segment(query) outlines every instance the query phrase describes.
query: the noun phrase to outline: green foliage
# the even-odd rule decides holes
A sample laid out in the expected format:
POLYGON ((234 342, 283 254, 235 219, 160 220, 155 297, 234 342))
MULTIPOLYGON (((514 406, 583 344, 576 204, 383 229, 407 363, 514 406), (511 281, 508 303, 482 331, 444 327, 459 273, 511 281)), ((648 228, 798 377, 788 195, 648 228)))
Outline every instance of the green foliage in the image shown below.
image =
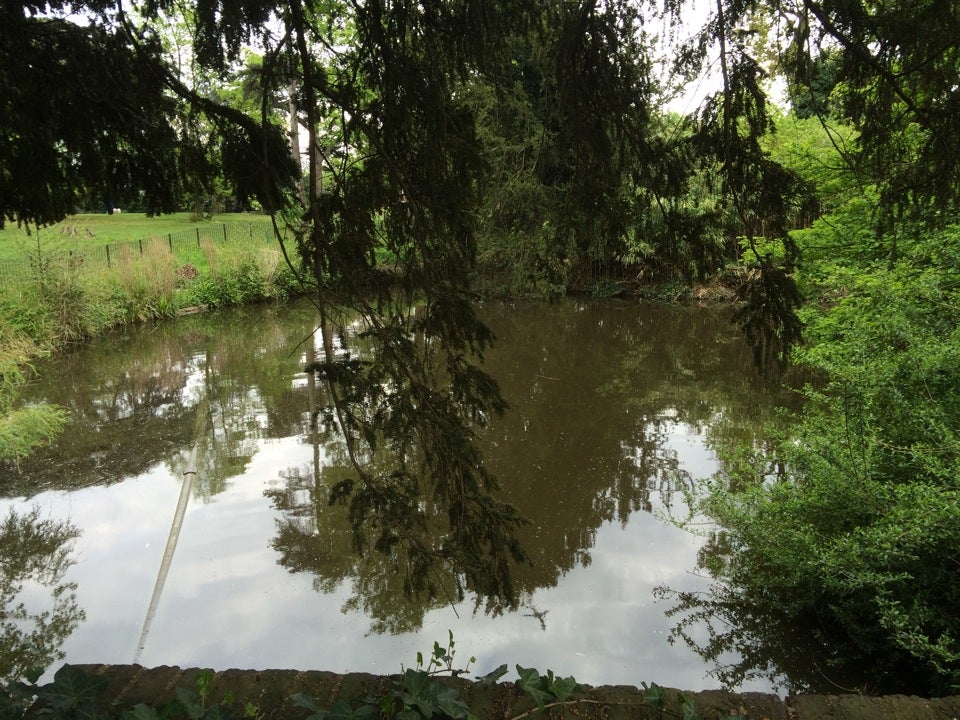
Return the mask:
POLYGON ((753 349, 755 359, 759 367, 784 366, 793 347, 799 342, 801 335, 801 324, 795 312, 801 303, 801 298, 793 277, 783 269, 765 259, 749 270, 736 295, 741 302, 732 319, 741 327, 753 349))
POLYGON ((35 717, 51 720, 240 720, 256 717, 256 708, 248 700, 237 713, 233 708, 233 701, 225 697, 224 702, 208 703, 213 673, 209 670, 202 670, 195 679, 196 690, 182 687, 175 688, 173 699, 155 708, 142 703, 131 708, 115 709, 105 707, 98 697, 107 684, 103 677, 88 675, 72 665, 63 665, 55 674, 51 682, 41 685, 35 684, 42 674, 40 669, 26 674, 27 682, 19 681, 0 687, 0 720, 19 720, 35 717))
MULTIPOLYGON (((808 120, 781 119, 779 134, 764 142, 771 155, 814 186, 821 218, 801 207, 790 239, 803 251, 798 283, 809 301, 801 313, 806 343, 795 355, 817 381, 806 387, 807 409, 792 420, 773 451, 742 449, 702 506, 722 527, 704 551, 703 563, 720 581, 709 599, 682 594, 676 612, 685 615, 676 632, 711 660, 735 649, 743 660, 719 672, 732 685, 777 663, 792 666, 777 648, 786 642, 812 657, 832 682, 874 691, 951 692, 960 684, 960 625, 955 588, 958 400, 957 367, 957 164, 954 152, 957 107, 952 101, 958 75, 956 59, 940 40, 955 33, 960 14, 935 2, 881 6, 826 0, 786 9, 789 43, 783 56, 795 103, 805 93, 811 101, 802 113, 819 116, 808 120), (719 621, 705 643, 685 634, 686 623, 711 618, 719 621), (939 19, 924 34, 900 33, 905 17, 939 19)), ((718 4, 720 25, 745 21, 742 5, 718 4)), ((765 306, 769 297, 790 297, 781 292, 760 294, 752 305, 765 306)), ((820 680, 795 673, 798 686, 820 680)), ((727 110, 737 100, 724 96, 727 110)))
POLYGON ((5 720, 17 720, 29 716, 49 718, 53 720, 95 720, 103 716, 95 707, 96 697, 105 685, 105 679, 89 677, 73 666, 64 665, 56 673, 52 681, 43 685, 35 685, 43 671, 36 670, 29 673, 30 682, 15 682, 0 688, 0 716, 5 720), (35 704, 38 709, 30 710, 35 704))
MULTIPOLYGON (((776 117, 776 131, 763 138, 763 147, 778 162, 798 174, 815 194, 818 203, 828 212, 834 210, 863 190, 865 177, 857 168, 853 161, 857 136, 855 129, 847 122, 819 117, 801 118, 793 113, 776 117)), ((794 222, 793 227, 807 226, 810 222, 794 222)))
POLYGON ((558 701, 562 703, 581 689, 572 676, 567 678, 555 677, 552 670, 548 670, 546 675, 541 675, 538 670, 531 668, 524 668, 517 664, 516 668, 519 679, 519 687, 531 696, 541 710, 549 703, 558 701))
POLYGON ((238 263, 236 267, 230 270, 216 272, 193 283, 190 289, 191 303, 198 305, 205 305, 212 308, 241 304, 265 299, 264 279, 257 264, 252 261, 246 260, 238 263))
POLYGON ((42 405, 4 411, 0 419, 0 460, 10 460, 16 462, 26 456, 37 447, 48 442, 60 434, 66 419, 65 412, 51 405, 42 405))
POLYGON ((150 211, 173 210, 176 185, 175 133, 166 120, 172 103, 163 90, 164 67, 153 47, 152 52, 140 53, 118 33, 113 33, 98 24, 80 24, 46 14, 26 12, 25 5, 5 5, 1 17, 6 31, 0 41, 0 117, 6 134, 0 150, 0 225, 9 220, 40 225, 58 220, 76 209, 83 192, 90 191, 111 206, 142 189, 148 191, 150 211), (113 67, 116 72, 102 73, 102 67, 113 67))
MULTIPOLYGON (((430 672, 420 669, 422 654, 418 653, 418 666, 416 670, 407 669, 394 683, 394 690, 379 698, 365 698, 356 708, 342 698, 336 698, 329 708, 324 708, 312 697, 304 693, 298 693, 290 697, 294 704, 311 711, 306 720, 373 720, 376 716, 386 720, 427 720, 434 717, 477 720, 460 697, 458 690, 434 678, 430 672)), ((578 697, 584 691, 573 677, 558 677, 550 669, 543 675, 538 670, 517 665, 517 687, 536 704, 535 708, 516 715, 509 720, 521 720, 538 715, 548 716, 554 708, 560 708, 564 717, 577 716, 576 705, 632 705, 627 703, 578 697)), ((695 704, 686 694, 664 690, 655 684, 643 684, 645 705, 657 710, 660 716, 674 716, 689 720, 700 720, 695 704)), ((435 642, 431 666, 437 660, 437 672, 455 675, 463 674, 466 669, 454 669, 451 663, 452 656, 448 651, 454 644, 451 632, 447 649, 435 642)), ((506 664, 476 680, 481 685, 494 684, 508 672, 506 664)), ((743 720, 743 715, 731 715, 725 717, 743 720)))
MULTIPOLYGON (((504 294, 556 294, 572 287, 578 290, 616 275, 629 226, 635 222, 635 185, 647 189, 654 173, 676 161, 671 157, 656 158, 657 167, 637 168, 641 156, 650 164, 651 147, 659 143, 649 109, 656 91, 647 74, 646 40, 636 8, 618 2, 605 9, 547 2, 539 12, 539 22, 532 27, 518 26, 506 39, 503 56, 491 72, 467 85, 487 172, 483 176, 478 233, 478 281, 483 291, 504 294)), ((655 191, 670 194, 660 177, 655 191)))
POLYGON ((423 656, 422 652, 417 652, 417 670, 423 669, 428 674, 449 673, 452 677, 464 674, 469 671, 469 666, 477 660, 472 656, 466 664, 463 668, 455 668, 455 642, 452 631, 448 631, 448 641, 445 647, 440 645, 438 641, 434 642, 433 649, 425 668, 423 664, 423 656))
POLYGON ((355 709, 342 698, 336 699, 329 709, 321 707, 314 698, 304 693, 298 693, 290 697, 295 705, 308 709, 311 713, 306 720, 372 720, 378 716, 387 720, 428 720, 433 717, 450 718, 454 720, 477 720, 461 697, 459 691, 435 678, 436 674, 448 674, 454 677, 466 673, 470 663, 462 669, 454 666, 455 642, 450 631, 446 647, 435 641, 427 666, 423 668, 423 653, 417 652, 417 669, 405 669, 403 673, 394 683, 394 690, 380 698, 368 698, 355 709))
MULTIPOLYGON (((924 223, 932 219, 928 208, 957 209, 960 167, 951 148, 956 138, 957 109, 955 88, 960 72, 953 50, 942 42, 960 31, 960 11, 955 5, 926 0, 915 3, 901 3, 868 11, 861 7, 829 2, 813 6, 813 15, 827 33, 840 44, 840 51, 831 55, 837 83, 832 104, 860 130, 858 148, 863 162, 869 165, 878 185, 882 208, 891 218, 905 213, 924 223), (895 39, 896 51, 877 48, 874 41, 879 37, 895 39), (902 32, 906 22, 925 29, 921 32, 902 32)), ((810 31, 811 39, 819 40, 814 31, 810 31)), ((806 42, 798 32, 797 43, 806 42)))
POLYGON ((467 705, 460 699, 458 691, 432 679, 426 672, 408 669, 403 674, 400 687, 395 691, 394 696, 403 709, 397 712, 396 716, 402 720, 413 720, 418 717, 428 720, 436 715, 457 719, 465 718, 475 720, 467 705))
POLYGON ((97 696, 106 684, 104 678, 91 677, 69 665, 64 665, 56 673, 52 682, 39 688, 37 694, 38 699, 44 706, 37 714, 55 718, 74 717, 92 719, 98 717, 94 705, 97 696))
POLYGON ((356 709, 352 708, 349 703, 341 698, 334 700, 329 709, 321 707, 314 698, 304 693, 298 693, 291 696, 294 705, 311 711, 306 720, 372 720, 379 716, 378 708, 371 704, 365 704, 356 709))
MULTIPOLYGON (((221 702, 208 702, 214 691, 214 672, 204 669, 195 676, 193 688, 175 687, 173 700, 157 707, 139 704, 131 708, 114 709, 104 706, 98 696, 107 683, 102 677, 89 677, 75 667, 65 665, 57 671, 52 682, 42 685, 35 684, 43 672, 39 669, 24 673, 27 680, 0 685, 0 720, 23 720, 27 717, 42 717, 57 720, 236 720, 257 717, 257 708, 248 701, 240 705, 228 691, 221 702)), ((305 720, 427 720, 434 718, 456 720, 477 720, 453 682, 445 682, 419 667, 394 678, 392 688, 379 697, 365 697, 357 703, 342 697, 335 697, 329 707, 324 707, 310 694, 299 692, 288 697, 293 705, 308 711, 305 720)), ((517 713, 510 720, 552 716, 557 707, 565 717, 579 717, 577 706, 621 707, 641 711, 644 706, 655 710, 658 717, 677 717, 686 720, 701 720, 694 701, 686 694, 643 683, 644 694, 642 702, 578 697, 584 691, 573 677, 561 678, 548 671, 544 676, 535 669, 516 666, 519 679, 514 686, 532 700, 537 707, 517 713)), ((497 682, 508 670, 503 666, 476 681, 481 686, 497 682)), ((449 657, 438 658, 442 666, 435 672, 461 674, 467 669, 454 670, 449 657)), ((447 648, 434 643, 434 654, 445 652, 454 645, 451 633, 447 648)), ((720 716, 743 720, 745 716, 731 712, 720 716)))
POLYGON ((31 360, 119 325, 171 317, 183 308, 201 305, 219 307, 257 301, 283 299, 303 291, 295 274, 283 261, 279 251, 261 245, 259 238, 248 245, 240 242, 214 243, 205 240, 198 252, 196 278, 184 277, 180 258, 170 255, 168 241, 115 246, 110 268, 74 263, 39 245, 32 260, 33 274, 0 290, 0 461, 20 461, 37 447, 58 435, 66 419, 64 412, 52 406, 18 406, 19 390, 29 378, 31 360))
MULTIPOLYGON (((369 698, 355 710, 342 699, 337 699, 329 709, 321 708, 314 698, 302 693, 292 696, 293 703, 312 711, 306 720, 371 720, 378 715, 386 720, 428 720, 436 716, 458 720, 477 720, 455 689, 432 677, 439 672, 457 676, 467 672, 468 666, 459 670, 453 666, 453 636, 451 631, 446 648, 436 642, 426 669, 421 669, 423 659, 422 652, 417 655, 417 669, 406 669, 401 677, 395 681, 395 689, 380 699, 369 698)), ((580 687, 572 677, 565 678, 555 677, 552 671, 543 676, 536 669, 517 666, 518 687, 531 697, 541 711, 556 704, 562 705, 576 693, 580 691, 580 687)), ((508 671, 504 665, 479 679, 482 684, 493 684, 508 671)), ((514 720, 530 714, 525 713, 514 720)))
POLYGON ((55 2, 39 6, 28 3, 4 6, 0 18, 8 31, 0 41, 0 114, 6 134, 0 153, 0 220, 39 225, 55 222, 82 207, 103 205, 108 212, 117 205, 140 205, 150 214, 176 210, 184 191, 195 193, 222 177, 242 204, 252 195, 268 210, 279 207, 283 190, 290 187, 297 171, 282 133, 271 125, 261 126, 242 112, 213 101, 183 85, 171 70, 157 34, 132 28, 129 17, 108 18, 104 5, 96 2, 73 5, 55 2), (83 12, 89 22, 78 24, 68 17, 70 12, 83 12), (205 120, 202 130, 196 130, 199 111, 205 120), (269 163, 263 160, 262 151, 272 154, 269 163), (115 68, 112 73, 102 73, 104 67, 115 68))
MULTIPOLYGON (((954 559, 960 551, 960 435, 960 318, 959 226, 950 223, 935 231, 905 220, 896 226, 894 235, 872 233, 872 206, 854 195, 834 212, 795 237, 809 251, 801 282, 814 301, 803 308, 806 344, 796 351, 796 360, 815 373, 817 381, 806 388, 807 405, 792 421, 773 452, 754 451, 754 460, 728 465, 740 470, 715 486, 702 506, 723 528, 704 561, 721 581, 713 599, 700 603, 684 597, 681 610, 697 617, 752 618, 736 630, 716 633, 700 650, 712 657, 733 646, 755 661, 771 654, 768 643, 784 641, 767 627, 809 628, 809 641, 797 640, 837 682, 859 685, 873 692, 905 691, 926 694, 953 692, 960 683, 960 618, 954 559)), ((732 668, 726 678, 735 683, 751 671, 742 666, 732 668)))
MULTIPOLYGON (((667 691, 655 683, 648 684, 644 681, 641 685, 644 691, 644 704, 658 711, 661 717, 665 714, 675 715, 685 720, 701 720, 701 715, 697 712, 696 705, 690 697, 683 693, 676 693, 672 691, 667 691), (669 701, 673 701, 679 712, 668 709, 669 701)), ((745 715, 732 712, 725 714, 721 714, 720 718, 729 718, 729 720, 746 720, 745 715)))
POLYGON ((795 72, 791 73, 788 90, 793 114, 800 119, 829 116, 833 113, 831 94, 837 84, 838 78, 836 53, 824 47, 819 54, 813 57, 803 57, 794 67, 795 72))
POLYGON ((556 212, 557 194, 539 179, 537 163, 532 159, 550 136, 523 87, 522 80, 500 91, 491 84, 477 81, 467 85, 470 102, 476 114, 478 134, 490 172, 484 176, 478 222, 478 255, 474 283, 479 290, 488 295, 522 296, 530 294, 545 296, 563 293, 569 281, 567 264, 563 260, 563 252, 552 245, 556 212))

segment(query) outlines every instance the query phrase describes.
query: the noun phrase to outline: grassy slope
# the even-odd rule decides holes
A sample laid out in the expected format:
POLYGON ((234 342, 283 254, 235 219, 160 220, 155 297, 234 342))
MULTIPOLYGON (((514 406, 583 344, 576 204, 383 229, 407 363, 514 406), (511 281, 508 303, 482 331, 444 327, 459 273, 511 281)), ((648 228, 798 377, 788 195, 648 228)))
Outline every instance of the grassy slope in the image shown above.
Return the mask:
POLYGON ((252 213, 220 214, 211 221, 192 222, 188 212, 148 217, 141 213, 124 213, 116 215, 96 214, 73 215, 54 225, 41 228, 18 228, 16 224, 8 223, 0 231, 0 259, 19 259, 36 246, 38 239, 45 250, 69 245, 71 249, 82 249, 172 233, 178 233, 198 227, 214 224, 239 225, 269 225, 269 217, 252 213))

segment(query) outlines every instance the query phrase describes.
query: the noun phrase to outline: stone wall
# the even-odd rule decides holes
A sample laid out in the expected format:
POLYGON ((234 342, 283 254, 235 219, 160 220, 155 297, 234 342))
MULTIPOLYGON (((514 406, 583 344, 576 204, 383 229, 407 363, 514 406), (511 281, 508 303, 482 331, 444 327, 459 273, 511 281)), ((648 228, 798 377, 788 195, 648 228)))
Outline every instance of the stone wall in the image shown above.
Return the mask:
MULTIPOLYGON (((932 699, 902 696, 812 695, 791 696, 785 700, 773 694, 709 691, 683 694, 693 701, 702 720, 741 715, 751 720, 951 720, 960 719, 960 696, 932 699)), ((303 720, 308 712, 289 701, 292 694, 302 692, 316 699, 321 706, 328 707, 339 697, 356 704, 368 697, 379 697, 393 690, 395 678, 358 673, 340 674, 318 671, 269 670, 231 670, 214 673, 208 699, 210 703, 229 701, 241 708, 248 702, 257 707, 257 720, 303 720)), ((587 686, 575 698, 540 711, 530 697, 511 682, 485 686, 462 679, 447 678, 442 681, 456 687, 479 720, 521 720, 541 718, 576 720, 639 720, 683 717, 678 690, 664 690, 664 706, 657 710, 644 702, 644 690, 630 686, 587 686)), ((196 691, 196 679, 201 670, 172 667, 144 668, 137 665, 84 665, 78 667, 89 675, 102 676, 107 685, 99 700, 115 708, 131 707, 139 703, 158 706, 172 699, 178 686, 196 691)))

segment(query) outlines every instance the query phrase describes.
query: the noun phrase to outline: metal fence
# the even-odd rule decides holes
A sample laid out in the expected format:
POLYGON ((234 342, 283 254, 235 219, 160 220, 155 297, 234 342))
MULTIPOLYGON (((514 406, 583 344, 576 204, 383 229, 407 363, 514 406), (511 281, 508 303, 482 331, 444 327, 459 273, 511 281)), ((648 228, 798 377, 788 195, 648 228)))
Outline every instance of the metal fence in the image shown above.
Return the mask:
POLYGON ((188 262, 192 252, 203 249, 205 242, 219 245, 247 243, 264 245, 274 241, 272 227, 261 224, 218 224, 202 225, 189 230, 152 236, 125 242, 80 247, 78 242, 67 239, 60 239, 36 251, 25 251, 23 258, 0 259, 0 279, 7 281, 28 280, 44 269, 54 266, 68 267, 80 269, 111 269, 121 263, 136 262, 151 254, 166 253, 188 262))

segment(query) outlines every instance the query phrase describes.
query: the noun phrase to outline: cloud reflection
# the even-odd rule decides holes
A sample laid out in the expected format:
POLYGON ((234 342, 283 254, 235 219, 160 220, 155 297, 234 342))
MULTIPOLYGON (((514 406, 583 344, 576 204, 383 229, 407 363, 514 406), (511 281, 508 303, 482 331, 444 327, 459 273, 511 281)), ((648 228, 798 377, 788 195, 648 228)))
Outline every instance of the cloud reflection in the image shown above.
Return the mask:
POLYGON ((775 397, 752 377, 749 352, 734 340, 722 317, 614 304, 486 308, 499 342, 488 354, 486 369, 499 380, 512 409, 480 436, 487 465, 504 486, 503 497, 531 520, 520 536, 534 564, 513 568, 517 609, 499 615, 469 593, 462 603, 407 598, 388 556, 354 554, 348 519, 326 503, 344 457, 335 437, 321 438, 310 432, 311 386, 300 372, 305 357, 291 354, 315 322, 308 308, 225 314, 219 321, 191 319, 183 332, 166 327, 99 356, 96 347, 66 363, 65 376, 36 391, 75 411, 75 427, 47 459, 52 466, 76 471, 53 473, 41 463, 26 468, 14 486, 52 517, 70 517, 84 533, 74 542, 79 561, 64 578, 76 583, 87 617, 62 646, 69 662, 129 662, 144 618, 191 445, 200 437, 206 484, 188 507, 175 556, 141 661, 147 665, 395 671, 453 631, 461 653, 477 656, 479 674, 505 662, 552 669, 591 684, 651 681, 694 690, 718 685, 692 650, 666 642, 672 623, 652 592, 659 585, 699 591, 704 582, 693 574, 702 540, 661 521, 655 514, 679 503, 683 490, 715 471, 712 446, 747 436, 774 411, 775 397), (124 374, 114 373, 133 351, 149 353, 124 374), (147 388, 159 408, 153 415, 137 388, 147 388), (136 407, 145 419, 133 431, 128 420, 136 407), (190 401, 177 410, 167 400, 190 401), (173 358, 178 372, 163 373, 173 358), (123 402, 111 410, 115 392, 123 402))

